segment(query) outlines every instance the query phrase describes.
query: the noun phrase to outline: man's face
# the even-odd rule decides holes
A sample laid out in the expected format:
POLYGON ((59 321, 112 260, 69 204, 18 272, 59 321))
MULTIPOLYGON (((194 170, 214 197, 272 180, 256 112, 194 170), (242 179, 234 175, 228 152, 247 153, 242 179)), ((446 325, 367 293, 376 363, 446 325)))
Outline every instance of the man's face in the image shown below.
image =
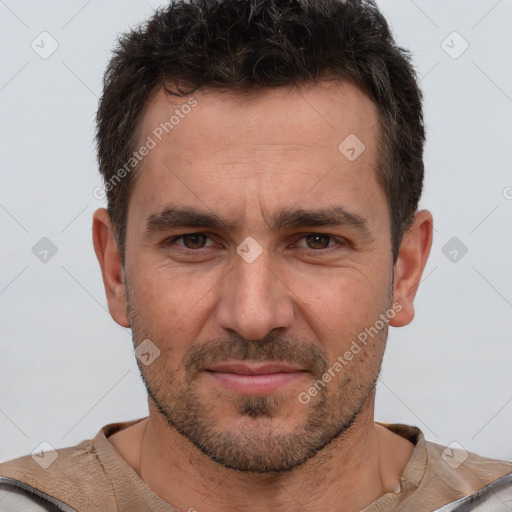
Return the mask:
POLYGON ((141 143, 149 136, 157 143, 144 160, 133 189, 128 212, 125 276, 129 302, 129 317, 136 344, 148 339, 158 347, 161 354, 149 365, 139 364, 149 393, 168 423, 213 459, 237 470, 261 472, 288 470, 304 462, 345 431, 372 397, 388 331, 386 322, 347 362, 333 370, 334 363, 353 347, 353 341, 391 307, 393 271, 389 215, 385 194, 376 180, 378 119, 375 105, 353 85, 325 84, 306 87, 267 89, 244 96, 201 92, 195 93, 196 107, 182 109, 188 99, 169 97, 160 91, 150 102, 142 122, 141 143), (154 130, 170 119, 177 109, 180 119, 159 142, 154 130), (299 400, 329 368, 332 376, 305 399, 299 400))

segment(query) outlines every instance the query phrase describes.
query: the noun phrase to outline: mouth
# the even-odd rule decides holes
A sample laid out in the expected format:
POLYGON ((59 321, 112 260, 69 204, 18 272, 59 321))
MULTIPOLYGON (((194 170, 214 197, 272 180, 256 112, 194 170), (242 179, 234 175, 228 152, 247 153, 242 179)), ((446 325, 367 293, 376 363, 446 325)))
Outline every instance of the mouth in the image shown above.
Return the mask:
POLYGON ((307 371, 301 368, 285 363, 276 362, 246 361, 237 361, 235 362, 226 362, 213 365, 206 369, 205 372, 216 384, 224 388, 240 394, 251 396, 260 395, 270 395, 282 389, 288 385, 304 377, 307 371))

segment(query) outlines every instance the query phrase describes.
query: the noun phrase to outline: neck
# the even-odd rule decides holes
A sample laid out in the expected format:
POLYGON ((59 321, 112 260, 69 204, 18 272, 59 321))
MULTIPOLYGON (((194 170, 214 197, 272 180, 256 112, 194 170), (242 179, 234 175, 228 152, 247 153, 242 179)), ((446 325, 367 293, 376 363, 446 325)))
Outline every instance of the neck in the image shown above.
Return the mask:
POLYGON ((244 510, 248 512, 268 510, 286 512, 300 508, 312 511, 339 510, 343 512, 351 512, 361 510, 387 492, 397 492, 401 475, 415 447, 408 441, 375 424, 373 417, 373 395, 350 429, 311 459, 293 470, 281 473, 264 474, 244 473, 225 468, 206 456, 169 426, 150 401, 150 415, 144 427, 139 429, 140 461, 130 464, 153 491, 164 500, 180 510, 198 510, 204 512, 244 510))

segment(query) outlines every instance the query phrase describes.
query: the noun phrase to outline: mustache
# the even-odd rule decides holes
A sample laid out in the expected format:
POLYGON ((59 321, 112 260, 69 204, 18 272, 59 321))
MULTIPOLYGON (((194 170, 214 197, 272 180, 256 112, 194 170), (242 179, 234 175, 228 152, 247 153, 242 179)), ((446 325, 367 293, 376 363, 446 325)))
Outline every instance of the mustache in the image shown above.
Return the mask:
POLYGON ((316 379, 320 379, 328 367, 328 359, 324 350, 319 346, 309 342, 305 342, 293 337, 286 337, 271 333, 260 340, 248 340, 241 336, 235 335, 225 338, 218 339, 191 347, 185 356, 183 364, 188 380, 194 380, 200 372, 206 369, 211 365, 233 359, 244 361, 262 361, 286 363, 297 366, 311 373, 316 379))

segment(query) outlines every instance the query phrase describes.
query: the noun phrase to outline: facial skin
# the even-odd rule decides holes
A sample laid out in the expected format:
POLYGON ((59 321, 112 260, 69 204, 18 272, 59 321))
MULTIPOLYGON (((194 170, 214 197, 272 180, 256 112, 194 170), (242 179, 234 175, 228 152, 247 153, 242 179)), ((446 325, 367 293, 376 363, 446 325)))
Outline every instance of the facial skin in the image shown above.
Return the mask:
MULTIPOLYGON (((247 483, 306 473, 320 464, 358 479, 358 486, 372 486, 372 491, 353 499, 350 506, 364 506, 389 488, 392 474, 405 465, 413 446, 373 426, 374 389, 387 339, 387 323, 307 405, 300 402, 297 396, 311 387, 366 328, 373 326, 394 303, 400 310, 388 323, 397 327, 412 321, 414 296, 431 247, 432 219, 428 212, 420 212, 403 242, 397 265, 393 266, 389 214, 385 195, 376 179, 378 120, 376 107, 361 91, 351 84, 327 83, 292 88, 266 89, 244 96, 203 91, 193 94, 199 104, 144 158, 130 199, 126 245, 126 266, 123 270, 106 210, 96 212, 93 226, 95 246, 102 269, 110 312, 117 323, 131 328, 136 345, 149 338, 161 352, 149 366, 138 363, 149 394, 150 416, 144 443, 162 460, 154 465, 167 474, 164 483, 153 470, 153 489, 175 506, 191 507, 177 502, 168 483, 177 464, 163 461, 166 448, 197 463, 191 478, 214 481, 215 471, 247 483), (184 226, 171 226, 171 211, 192 211, 221 220, 213 227, 203 217, 195 227, 189 217, 184 226), (355 134, 366 147, 357 159, 351 162, 337 148, 348 135, 355 134), (383 465, 378 458, 393 444, 403 456, 383 465), (341 222, 325 224, 320 214, 332 214, 335 209, 341 222), (247 262, 237 251, 237 247, 260 256, 247 262), (369 461, 352 465, 348 472, 346 462, 352 459, 369 461), (378 448, 378 439, 388 439, 387 448, 378 448), (253 245, 242 244, 250 236, 253 245)), ((142 142, 186 100, 167 96, 160 90, 149 104, 141 125, 142 142)), ((285 511, 285 497, 268 504, 285 511)), ((231 496, 232 510, 238 506, 231 496)))

